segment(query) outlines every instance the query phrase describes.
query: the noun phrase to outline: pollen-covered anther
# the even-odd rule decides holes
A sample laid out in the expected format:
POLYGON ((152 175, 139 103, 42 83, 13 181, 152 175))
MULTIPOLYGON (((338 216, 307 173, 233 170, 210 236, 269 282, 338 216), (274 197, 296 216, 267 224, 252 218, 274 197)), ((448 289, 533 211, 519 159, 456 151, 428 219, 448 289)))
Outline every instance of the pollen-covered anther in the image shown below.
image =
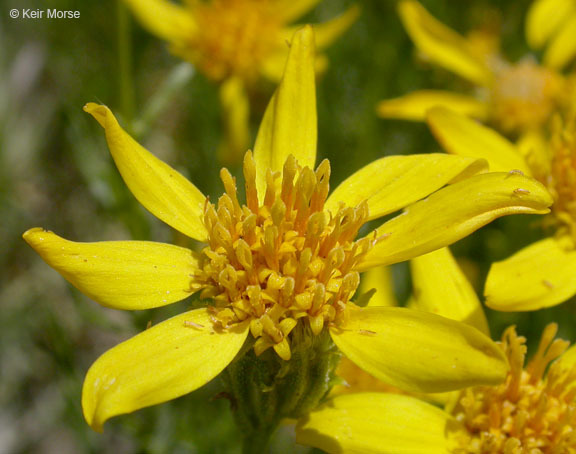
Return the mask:
POLYGON ((257 355, 272 347, 282 359, 290 359, 290 334, 298 323, 305 323, 316 336, 326 327, 339 324, 345 317, 347 304, 359 285, 359 276, 354 267, 376 242, 376 238, 365 238, 354 242, 360 228, 368 218, 368 205, 364 202, 355 207, 340 206, 336 212, 323 211, 329 188, 330 164, 324 160, 315 171, 307 167, 301 167, 293 156, 288 157, 281 172, 266 171, 267 184, 264 194, 258 194, 256 188, 256 166, 249 151, 244 158, 246 205, 239 202, 235 178, 225 169, 220 173, 226 193, 219 198, 217 205, 207 202, 204 211, 204 222, 209 235, 208 246, 202 252, 201 269, 194 279, 204 288, 200 296, 212 298, 211 314, 213 322, 222 329, 249 319, 250 332, 256 340, 254 348, 257 355))
POLYGON ((543 333, 538 350, 528 365, 524 367, 526 353, 525 338, 517 336, 513 326, 504 332, 501 346, 508 358, 510 371, 506 381, 498 386, 484 386, 472 388, 463 391, 453 412, 454 416, 465 426, 467 434, 457 438, 461 446, 454 451, 457 454, 479 454, 483 453, 508 454, 525 453, 529 454, 562 453, 576 452, 576 386, 576 365, 570 366, 554 361, 561 356, 570 343, 556 338, 557 324, 550 324, 543 333))

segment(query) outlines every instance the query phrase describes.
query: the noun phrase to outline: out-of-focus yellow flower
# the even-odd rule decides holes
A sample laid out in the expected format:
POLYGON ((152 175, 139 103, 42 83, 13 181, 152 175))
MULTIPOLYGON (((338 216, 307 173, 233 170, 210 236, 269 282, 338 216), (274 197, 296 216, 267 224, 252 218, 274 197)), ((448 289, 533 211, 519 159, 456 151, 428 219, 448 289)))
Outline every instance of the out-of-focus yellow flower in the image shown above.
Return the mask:
MULTIPOLYGON (((124 0, 143 26, 160 38, 168 42, 171 50, 174 54, 194 64, 207 77, 220 85, 220 95, 227 141, 220 151, 220 156, 225 163, 239 163, 250 142, 249 125, 249 99, 247 91, 264 77, 275 82, 281 78, 288 51, 286 44, 298 26, 290 24, 314 7, 320 0, 191 0, 179 5, 167 0, 124 0)), ((354 6, 335 19, 315 26, 316 39, 318 48, 323 49, 332 43, 356 20, 359 10, 354 6)), ((326 60, 322 57, 316 62, 319 68, 326 66, 326 60)))
POLYGON ((426 11, 421 4, 413 0, 402 0, 399 5, 400 16, 408 33, 418 48, 426 58, 470 82, 475 88, 471 96, 437 90, 416 91, 400 98, 382 101, 377 107, 378 115, 387 118, 399 118, 413 120, 423 120, 428 109, 436 105, 443 105, 463 114, 488 122, 505 133, 521 134, 527 131, 536 130, 547 124, 554 112, 569 107, 572 98, 573 84, 559 71, 576 56, 576 25, 568 28, 575 18, 567 19, 560 32, 560 17, 554 19, 554 27, 545 13, 552 3, 572 4, 571 11, 576 19, 575 7, 572 0, 541 0, 536 2, 530 10, 527 30, 529 43, 541 46, 549 41, 541 65, 533 56, 528 56, 515 63, 508 62, 500 53, 495 39, 485 36, 479 39, 477 34, 464 37, 442 24, 426 11))
POLYGON ((259 354, 271 347, 283 360, 289 361, 293 345, 309 345, 311 336, 328 335, 344 355, 381 380, 412 391, 436 392, 489 383, 500 383, 508 368, 501 352, 486 335, 462 323, 424 312, 392 307, 359 307, 350 301, 359 283, 359 271, 408 259, 445 246, 465 236, 499 216, 516 213, 547 213, 552 199, 542 185, 529 177, 505 173, 475 174, 484 169, 484 160, 443 154, 386 157, 371 163, 349 177, 329 195, 330 164, 325 160, 314 170, 317 143, 313 31, 307 26, 294 34, 283 78, 266 111, 255 143, 254 154, 247 153, 244 160, 246 204, 238 202, 236 181, 225 168, 221 172, 225 192, 214 205, 190 181, 139 145, 123 130, 107 107, 89 103, 84 107, 105 130, 109 148, 122 177, 136 198, 152 213, 178 231, 206 245, 200 253, 167 244, 135 241, 76 243, 39 228, 29 230, 23 237, 45 260, 76 287, 104 306, 133 310, 153 308, 181 300, 198 291, 208 307, 186 312, 148 329, 103 354, 88 371, 83 390, 83 408, 87 422, 98 431, 108 418, 179 397, 196 389, 220 373, 245 345, 259 354), (395 212, 408 204, 409 208, 360 239, 355 239, 362 223, 395 212))
POLYGON ((555 235, 530 245, 506 260, 493 264, 488 276, 485 289, 486 303, 491 308, 505 311, 534 310, 562 303, 576 294, 576 194, 576 123, 572 120, 563 125, 559 117, 554 122, 551 139, 544 143, 538 134, 526 135, 523 141, 516 146, 494 131, 468 118, 442 107, 430 109, 428 116, 429 127, 448 153, 486 159, 492 171, 514 171, 533 176, 547 186, 554 199, 551 215, 545 225, 554 229, 555 235))
POLYGON ((461 391, 455 402, 443 410, 417 398, 398 394, 374 393, 349 394, 335 397, 298 422, 296 430, 298 443, 317 447, 329 453, 353 452, 372 454, 420 453, 441 454, 458 454, 571 453, 576 451, 576 418, 573 411, 576 401, 576 346, 563 354, 570 343, 559 339, 553 340, 558 329, 554 323, 544 330, 538 350, 528 365, 524 367, 526 353, 525 338, 517 336, 514 326, 504 332, 500 346, 511 366, 506 381, 497 386, 478 386, 461 391))
MULTIPOLYGON (((351 391, 357 393, 336 396, 299 421, 296 430, 298 442, 320 448, 330 453, 351 452, 390 454, 401 452, 438 454, 442 453, 461 454, 570 453, 576 451, 576 419, 574 412, 576 401, 576 346, 566 351, 569 343, 562 340, 554 340, 557 330, 556 324, 551 324, 544 330, 538 350, 525 368, 526 339, 518 336, 513 326, 504 331, 500 347, 508 359, 510 367, 506 380, 497 386, 478 386, 441 396, 430 395, 420 396, 401 394, 394 390, 384 393, 375 393, 383 386, 375 387, 375 379, 368 388, 354 388, 356 384, 367 384, 365 371, 358 371, 351 381, 351 391), (444 411, 423 400, 444 403, 444 411)), ((446 247, 411 260, 414 289, 412 304, 416 309, 430 311, 467 323, 488 334, 486 321, 477 297, 446 247)))

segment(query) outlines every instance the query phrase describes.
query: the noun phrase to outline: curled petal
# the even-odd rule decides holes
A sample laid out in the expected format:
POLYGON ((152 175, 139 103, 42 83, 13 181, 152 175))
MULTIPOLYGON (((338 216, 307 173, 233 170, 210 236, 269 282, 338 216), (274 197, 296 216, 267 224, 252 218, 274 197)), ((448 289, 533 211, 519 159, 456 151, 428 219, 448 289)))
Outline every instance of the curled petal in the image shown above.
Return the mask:
POLYGON ((407 391, 424 392, 444 392, 482 384, 497 384, 503 381, 508 370, 508 366, 502 350, 486 336, 471 326, 430 313, 403 308, 391 307, 375 307, 357 308, 350 306, 348 321, 337 328, 331 328, 330 333, 336 345, 346 356, 371 375, 387 383, 407 391))
POLYGON ((117 309, 136 310, 147 309, 167 305, 191 296, 191 285, 194 273, 198 270, 197 258, 191 250, 168 244, 140 241, 120 241, 85 243, 68 241, 51 232, 38 228, 32 228, 22 236, 46 262, 82 292, 102 305, 117 309))
POLYGON ((576 294, 576 251, 567 251, 556 239, 548 238, 535 243, 523 249, 507 259, 493 264, 488 275, 485 288, 486 305, 493 309, 504 311, 530 311, 553 306, 562 303, 576 294))
POLYGON ((379 102, 376 108, 377 114, 383 118, 394 118, 417 121, 422 121, 426 118, 426 114, 429 109, 438 106, 443 106, 461 114, 482 120, 486 118, 488 114, 488 105, 472 97, 450 92, 427 90, 420 91, 416 91, 400 97, 379 102))
POLYGON ((366 199, 369 209, 369 219, 374 219, 396 211, 427 196, 447 184, 456 182, 487 169, 485 161, 466 157, 457 157, 439 153, 433 154, 402 156, 392 156, 379 159, 367 165, 353 174, 338 186, 331 194, 326 202, 325 208, 333 212, 337 211, 340 203, 344 202, 347 206, 356 206, 366 199))
POLYGON ((421 4, 413 0, 404 0, 399 3, 399 12, 404 25, 408 33, 416 45, 430 60, 447 69, 476 84, 485 86, 490 84, 492 76, 490 71, 480 59, 475 58, 465 38, 435 19, 421 4))
POLYGON ((414 299, 412 307, 421 310, 437 314, 448 318, 469 324, 485 334, 490 335, 488 324, 480 301, 470 283, 465 276, 448 248, 441 248, 436 251, 411 259, 412 278, 414 290, 414 299))
POLYGON ((209 313, 206 309, 198 309, 174 317, 154 326, 107 351, 90 368, 85 379, 82 394, 82 405, 85 419, 93 429, 100 432, 104 423, 113 416, 127 413, 179 397, 200 387, 218 375, 234 358, 242 346, 248 334, 248 324, 239 325, 234 328, 222 331, 214 331, 209 313))
POLYGON ((375 393, 361 393, 338 396, 330 400, 299 420, 296 426, 296 441, 301 444, 315 447, 331 454, 351 453, 374 454, 422 453, 433 454, 448 454, 452 452, 448 432, 459 425, 449 414, 434 406, 415 398, 397 394, 375 393))
POLYGON ((288 58, 281 83, 271 100, 267 108, 259 130, 254 150, 254 158, 256 165, 256 173, 258 193, 263 196, 266 186, 266 174, 269 169, 273 171, 281 171, 287 157, 291 154, 297 159, 300 165, 314 168, 316 157, 317 135, 317 123, 314 60, 315 47, 314 42, 314 33, 311 26, 305 26, 296 32, 292 40, 288 58))
POLYGON ((474 176, 441 189, 424 200, 417 202, 409 207, 400 215, 383 224, 372 236, 378 239, 376 245, 365 255, 357 269, 362 270, 375 266, 403 261, 435 250, 450 245, 499 217, 512 214, 546 214, 553 200, 543 185, 533 179, 514 172, 508 173, 491 173, 474 176))
POLYGON ((203 221, 203 209, 206 197, 191 183, 182 175, 146 150, 121 128, 113 114, 106 106, 89 103, 83 109, 92 115, 105 130, 110 151, 118 169, 128 187, 141 204, 157 217, 169 225, 192 238, 202 241, 206 240, 207 234, 203 221))
POLYGON ((505 172, 516 169, 527 175, 531 175, 530 168, 518 149, 505 138, 493 130, 455 112, 443 107, 435 107, 428 112, 427 120, 431 130, 438 141, 447 152, 457 155, 487 159, 491 171, 498 172, 505 172))

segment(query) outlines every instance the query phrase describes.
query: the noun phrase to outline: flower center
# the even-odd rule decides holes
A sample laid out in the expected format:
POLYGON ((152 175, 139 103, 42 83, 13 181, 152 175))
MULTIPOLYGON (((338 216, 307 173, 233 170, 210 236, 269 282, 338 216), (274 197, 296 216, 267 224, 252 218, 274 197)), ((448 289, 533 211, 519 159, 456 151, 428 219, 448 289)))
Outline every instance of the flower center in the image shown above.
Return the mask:
MULTIPOLYGON (((557 130, 553 136, 551 142, 551 157, 550 174, 546 182, 548 189, 553 196, 555 201, 552 209, 556 219, 560 227, 559 233, 561 236, 565 234, 569 235, 572 240, 572 247, 576 247, 576 133, 576 128, 562 128, 557 125, 557 130)), ((572 126, 576 126, 575 122, 572 126)))
POLYGON ((209 3, 199 5, 195 10, 195 15, 198 25, 198 33, 191 44, 197 62, 207 76, 215 80, 220 81, 231 76, 237 76, 245 80, 251 80, 255 78, 263 60, 270 55, 280 38, 280 20, 269 0, 215 0, 209 3))
POLYGON ((517 454, 568 453, 576 449, 576 416, 574 409, 576 390, 572 385, 576 376, 576 366, 569 368, 563 368, 557 363, 551 364, 545 378, 545 371, 549 364, 561 355, 570 343, 556 338, 557 324, 551 324, 544 330, 538 350, 529 364, 524 368, 526 352, 525 338, 517 336, 514 326, 509 328, 504 333, 501 346, 508 358, 511 369, 505 383, 495 387, 477 387, 464 390, 452 414, 466 427, 468 434, 459 439, 460 447, 455 450, 456 454, 472 453, 517 454))
POLYGON ((226 169, 222 169, 221 176, 226 192, 218 201, 218 205, 206 202, 204 221, 209 234, 208 246, 203 250, 202 269, 197 277, 197 290, 202 289, 201 298, 212 298, 214 302, 210 308, 214 323, 222 328, 250 319, 250 331, 256 339, 254 348, 257 355, 272 346, 280 357, 287 360, 291 355, 288 335, 299 322, 308 324, 314 334, 318 335, 326 325, 337 324, 345 317, 347 304, 359 285, 359 274, 353 268, 372 246, 373 240, 369 238, 353 241, 368 216, 368 207, 365 201, 354 208, 342 206, 333 214, 322 210, 329 190, 330 164, 325 159, 315 172, 307 167, 301 168, 293 156, 289 156, 284 165, 282 173, 268 170, 266 177, 267 189, 260 205, 256 190, 256 169, 250 151, 244 158, 246 205, 241 206, 238 201, 235 180, 226 169))
POLYGON ((495 82, 491 92, 491 99, 493 114, 496 120, 505 131, 512 132, 538 127, 545 123, 558 105, 562 92, 562 78, 555 73, 529 60, 525 60, 515 65, 508 65, 496 72, 495 82))

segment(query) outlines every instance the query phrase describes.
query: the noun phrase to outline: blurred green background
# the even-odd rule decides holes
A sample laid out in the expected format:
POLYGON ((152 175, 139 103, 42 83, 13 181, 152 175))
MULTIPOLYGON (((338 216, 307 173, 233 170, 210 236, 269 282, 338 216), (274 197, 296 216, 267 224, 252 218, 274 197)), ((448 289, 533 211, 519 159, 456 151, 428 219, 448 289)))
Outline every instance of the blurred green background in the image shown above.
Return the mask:
MULTIPOLYGON (((181 242, 170 229, 141 208, 124 185, 108 153, 101 127, 81 109, 87 101, 106 103, 149 150, 181 171, 213 199, 221 192, 216 152, 222 132, 217 88, 187 64, 170 55, 165 45, 137 25, 115 0, 57 0, 42 2, 5 0, 0 3, 0 257, 2 284, 0 288, 0 453, 237 453, 239 436, 233 424, 228 401, 216 398, 221 390, 218 380, 183 398, 110 421, 103 434, 93 433, 82 417, 80 399, 83 376, 92 362, 106 349, 144 329, 149 321, 156 323, 189 307, 189 300, 155 311, 128 313, 100 307, 70 286, 25 244, 20 235, 30 227, 41 226, 72 240, 85 241, 131 239, 181 242), (80 19, 10 19, 10 8, 51 8, 80 11, 80 19)), ((324 22, 355 2, 362 6, 362 16, 327 52, 331 65, 318 82, 319 158, 330 158, 333 171, 332 188, 357 168, 385 155, 440 151, 424 124, 379 120, 374 113, 377 101, 421 88, 467 88, 456 77, 419 61, 397 15, 394 0, 324 0, 303 21, 324 22)), ((492 1, 423 0, 423 4, 441 20, 463 33, 500 16, 503 47, 513 60, 528 52, 523 37, 523 20, 529 0, 492 1)), ((508 217, 485 228, 453 247, 480 292, 489 263, 506 257, 540 235, 533 217, 508 217)), ((533 345, 546 322, 558 321, 563 338, 574 339, 574 303, 567 303, 552 309, 526 314, 489 313, 494 338, 499 337, 504 327, 514 322, 533 345)), ((308 452, 307 448, 294 446, 289 425, 276 436, 272 452, 308 452)), ((254 135, 273 86, 263 82, 251 116, 254 135)), ((394 267, 399 298, 406 300, 410 286, 406 263, 394 267)))

